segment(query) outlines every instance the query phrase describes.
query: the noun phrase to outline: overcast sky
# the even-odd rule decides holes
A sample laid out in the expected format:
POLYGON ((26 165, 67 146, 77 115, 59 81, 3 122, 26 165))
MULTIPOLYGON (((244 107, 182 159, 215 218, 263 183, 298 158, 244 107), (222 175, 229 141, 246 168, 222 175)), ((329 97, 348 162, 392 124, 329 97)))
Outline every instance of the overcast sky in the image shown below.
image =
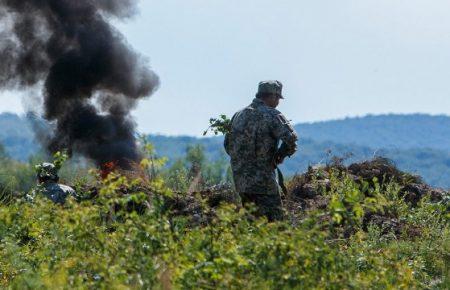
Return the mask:
MULTIPOLYGON (((200 135, 207 126, 209 118, 225 113, 229 115, 251 102, 260 80, 277 79, 283 82, 285 99, 278 108, 295 123, 383 113, 406 113, 421 112, 435 114, 450 114, 450 0, 273 0, 141 0, 140 13, 125 23, 119 23, 118 27, 134 48, 149 59, 152 67, 161 77, 161 88, 149 99, 141 103, 134 113, 141 132, 151 133, 200 135)), ((23 112, 21 100, 12 93, 0 93, 0 111, 23 112)))

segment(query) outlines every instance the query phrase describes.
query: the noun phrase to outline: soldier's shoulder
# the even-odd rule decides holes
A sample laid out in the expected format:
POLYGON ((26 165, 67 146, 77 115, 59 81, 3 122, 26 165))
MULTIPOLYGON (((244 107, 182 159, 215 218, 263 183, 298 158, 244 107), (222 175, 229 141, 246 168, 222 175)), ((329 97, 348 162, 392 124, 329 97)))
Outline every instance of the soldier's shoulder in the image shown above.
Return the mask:
POLYGON ((245 119, 252 118, 253 114, 255 110, 256 109, 251 106, 247 106, 238 111, 233 115, 232 120, 240 120, 245 119))
POLYGON ((270 108, 269 106, 268 110, 269 108, 270 113, 274 115, 274 116, 281 115, 283 114, 278 110, 274 108, 270 108))
POLYGON ((74 189, 69 186, 61 184, 55 183, 44 184, 44 190, 48 192, 65 192, 69 193, 74 192, 74 189))
POLYGON ((245 107, 237 111, 233 116, 233 118, 234 118, 249 110, 249 106, 245 107))
POLYGON ((235 116, 241 115, 242 113, 250 109, 248 108, 250 107, 245 107, 237 111, 234 115, 235 116))
POLYGON ((75 191, 72 187, 65 185, 62 184, 58 184, 59 189, 60 189, 65 192, 70 193, 74 193, 75 191))
POLYGON ((265 107, 261 107, 261 111, 262 111, 264 115, 270 118, 274 118, 280 115, 282 115, 282 113, 278 110, 274 108, 271 108, 267 106, 263 106, 265 107))

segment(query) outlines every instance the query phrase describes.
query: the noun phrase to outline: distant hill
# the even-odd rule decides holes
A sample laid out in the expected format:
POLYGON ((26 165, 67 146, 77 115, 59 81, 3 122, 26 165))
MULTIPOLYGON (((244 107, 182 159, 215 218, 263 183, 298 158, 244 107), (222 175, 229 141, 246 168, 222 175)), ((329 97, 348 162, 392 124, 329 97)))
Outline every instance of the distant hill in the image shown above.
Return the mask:
MULTIPOLYGON (((391 158, 401 169, 421 175, 431 185, 450 188, 450 117, 442 116, 417 115, 393 115, 373 116, 307 124, 299 124, 295 126, 301 138, 299 145, 300 151, 292 158, 286 161, 283 168, 287 176, 306 170, 308 165, 328 162, 331 156, 349 156, 347 162, 368 159, 376 155, 391 158)), ((38 151, 39 147, 34 140, 32 131, 25 118, 12 114, 0 114, 0 143, 4 144, 7 152, 11 157, 20 160, 25 160, 32 154, 38 151)), ((197 138, 187 136, 171 137, 151 134, 150 139, 155 146, 159 155, 169 157, 169 161, 173 162, 184 155, 187 145, 202 144, 209 158, 213 160, 226 156, 222 147, 223 137, 197 138)))
POLYGON ((341 120, 318 122, 310 124, 299 124, 295 126, 300 136, 318 141, 331 141, 335 143, 348 144, 352 144, 364 146, 368 146, 375 149, 386 148, 404 149, 419 148, 430 148, 450 151, 450 116, 434 116, 421 114, 397 115, 387 115, 369 116, 357 118, 349 118, 341 120))
POLYGON ((5 147, 6 151, 8 155, 15 159, 20 160, 25 160, 32 154, 33 154, 39 150, 39 145, 34 141, 33 134, 31 127, 25 118, 19 116, 15 114, 8 113, 0 114, 0 141, 5 147))

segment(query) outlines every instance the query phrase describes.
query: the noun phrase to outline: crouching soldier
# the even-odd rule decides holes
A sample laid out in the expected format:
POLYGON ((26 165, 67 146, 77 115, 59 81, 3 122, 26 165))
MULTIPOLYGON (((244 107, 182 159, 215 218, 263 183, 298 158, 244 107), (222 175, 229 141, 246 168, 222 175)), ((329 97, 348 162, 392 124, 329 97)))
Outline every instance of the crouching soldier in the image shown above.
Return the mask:
POLYGON ((60 184, 58 184, 59 178, 57 169, 55 165, 51 163, 43 163, 36 166, 37 172, 38 189, 33 192, 33 196, 38 193, 42 194, 51 200, 55 203, 59 204, 63 204, 68 196, 76 197, 76 193, 75 190, 68 186, 60 184))
POLYGON ((285 158, 295 153, 297 149, 297 135, 287 119, 276 109, 282 96, 282 84, 277 81, 265 81, 260 83, 256 97, 250 105, 234 115, 231 121, 231 131, 225 135, 224 147, 231 159, 231 166, 235 185, 243 204, 253 203, 256 205, 258 214, 267 216, 270 221, 282 219, 283 215, 282 204, 275 172, 278 165, 282 163, 285 158))

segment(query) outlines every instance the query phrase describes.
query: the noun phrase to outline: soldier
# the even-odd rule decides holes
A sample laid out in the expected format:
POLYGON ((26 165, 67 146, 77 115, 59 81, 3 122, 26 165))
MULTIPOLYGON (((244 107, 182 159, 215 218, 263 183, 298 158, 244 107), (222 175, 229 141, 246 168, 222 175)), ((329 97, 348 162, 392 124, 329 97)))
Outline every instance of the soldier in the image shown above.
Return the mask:
POLYGON ((60 184, 58 184, 59 178, 56 166, 51 163, 43 163, 36 166, 37 172, 38 186, 38 190, 33 193, 36 194, 36 192, 41 193, 55 203, 64 204, 65 200, 69 195, 75 197, 76 195, 75 190, 68 186, 60 184))
POLYGON ((283 215, 282 204, 275 172, 276 167, 283 162, 285 158, 295 153, 297 149, 297 135, 287 119, 276 108, 280 99, 284 99, 282 95, 282 84, 278 81, 260 81, 256 97, 250 105, 234 115, 231 121, 231 131, 225 135, 224 147, 231 159, 231 164, 235 185, 243 204, 254 203, 257 207, 257 214, 266 216, 270 221, 282 219, 283 215))

